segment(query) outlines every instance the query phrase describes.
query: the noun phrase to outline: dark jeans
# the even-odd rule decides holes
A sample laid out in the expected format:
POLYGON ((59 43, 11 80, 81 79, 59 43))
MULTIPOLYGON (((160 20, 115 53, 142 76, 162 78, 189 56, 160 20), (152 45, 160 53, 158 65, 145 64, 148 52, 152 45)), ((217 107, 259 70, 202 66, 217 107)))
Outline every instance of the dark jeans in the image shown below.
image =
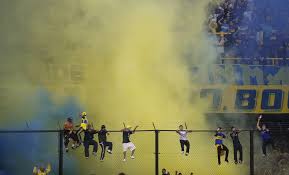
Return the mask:
POLYGON ((93 145, 93 152, 95 152, 96 153, 98 149, 98 143, 96 141, 92 140, 88 140, 88 142, 86 139, 83 143, 85 151, 85 157, 89 157, 89 146, 92 145, 93 145))
POLYGON ((187 140, 180 140, 181 150, 182 151, 184 151, 184 146, 186 146, 186 153, 189 153, 190 147, 190 142, 187 140))
POLYGON ((69 143, 69 139, 71 139, 76 142, 79 143, 78 137, 77 136, 74 132, 70 133, 70 131, 64 131, 64 142, 65 148, 67 148, 69 143))
POLYGON ((262 150, 264 155, 267 155, 266 149, 268 145, 271 145, 274 150, 275 148, 275 147, 274 143, 272 139, 268 139, 270 140, 263 140, 262 146, 262 150))
POLYGON ((223 151, 227 152, 225 154, 225 161, 228 161, 229 150, 228 149, 225 145, 220 145, 218 146, 217 147, 218 162, 219 166, 221 163, 220 156, 221 158, 221 152, 223 151))
POLYGON ((112 151, 113 146, 112 142, 101 142, 100 145, 102 150, 101 151, 101 155, 100 160, 103 160, 105 156, 106 147, 108 147, 108 150, 112 151))
POLYGON ((243 154, 242 145, 240 144, 233 144, 234 150, 234 158, 235 162, 238 162, 238 155, 237 155, 239 151, 239 160, 242 161, 243 161, 243 154))

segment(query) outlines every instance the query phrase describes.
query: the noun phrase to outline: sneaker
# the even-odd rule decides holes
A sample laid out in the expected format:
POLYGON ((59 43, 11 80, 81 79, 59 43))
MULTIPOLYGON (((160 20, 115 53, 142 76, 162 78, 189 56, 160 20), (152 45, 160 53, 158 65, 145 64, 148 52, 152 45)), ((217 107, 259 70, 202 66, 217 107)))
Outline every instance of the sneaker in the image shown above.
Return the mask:
POLYGON ((126 162, 126 159, 123 159, 123 162, 126 162))
POLYGON ((92 153, 95 157, 97 154, 97 152, 92 152, 92 153))
POLYGON ((225 162, 229 163, 228 159, 227 161, 226 159, 225 162))
POLYGON ((239 164, 242 164, 242 160, 239 160, 239 164))
POLYGON ((266 157, 266 155, 264 154, 261 155, 264 157, 266 157))
POLYGON ((103 158, 102 160, 101 158, 100 162, 104 162, 103 158))
POLYGON ((111 154, 112 154, 112 151, 111 150, 107 150, 108 153, 111 154))
POLYGON ((238 164, 238 161, 235 161, 235 164, 238 164))
POLYGON ((189 154, 190 153, 185 153, 185 156, 188 156, 189 154))
POLYGON ((135 159, 135 157, 133 156, 131 156, 131 159, 135 159))
POLYGON ((69 151, 69 149, 67 148, 65 148, 66 153, 70 152, 69 151))
POLYGON ((90 157, 85 157, 87 159, 90 157))
POLYGON ((181 151, 181 154, 184 154, 184 151, 181 151))

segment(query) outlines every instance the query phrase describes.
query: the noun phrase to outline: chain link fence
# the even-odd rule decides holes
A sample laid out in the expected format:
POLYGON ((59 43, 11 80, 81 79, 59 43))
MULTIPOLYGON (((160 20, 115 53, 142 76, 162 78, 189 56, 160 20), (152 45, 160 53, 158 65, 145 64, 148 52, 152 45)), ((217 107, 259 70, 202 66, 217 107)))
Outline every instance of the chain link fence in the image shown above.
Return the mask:
POLYGON ((180 173, 180 171, 183 175, 198 174, 214 175, 233 174, 238 174, 241 172, 249 175, 250 169, 250 153, 249 132, 247 131, 241 132, 239 136, 243 149, 243 160, 242 164, 235 164, 234 157, 233 145, 229 133, 225 133, 227 137, 224 141, 224 145, 226 145, 229 150, 229 158, 228 156, 229 163, 224 162, 225 156, 221 156, 221 165, 218 165, 217 153, 217 149, 214 142, 215 136, 214 138, 215 132, 211 131, 194 131, 188 134, 188 139, 190 142, 190 152, 188 156, 182 153, 178 134, 175 132, 160 132, 160 157, 159 161, 162 168, 166 168, 171 174, 180 173), (171 145, 173 146, 166 146, 171 145))
POLYGON ((61 158, 59 147, 59 131, 0 131, 0 140, 1 146, 0 153, 1 157, 0 162, 0 175, 17 175, 32 174, 33 169, 35 166, 48 168, 47 167, 50 162, 52 171, 49 173, 52 175, 58 175, 61 170, 59 166, 59 161, 61 158))
MULTIPOLYGON (((274 138, 276 150, 268 147, 268 156, 262 156, 262 144, 259 132, 251 130, 242 131, 239 135, 243 150, 243 160, 242 164, 234 164, 234 151, 232 141, 230 137, 229 132, 225 132, 227 138, 223 140, 229 151, 228 163, 224 161, 224 156, 221 157, 222 164, 218 166, 217 155, 217 150, 214 144, 214 138, 215 131, 209 130, 195 130, 188 134, 188 139, 190 142, 190 152, 188 156, 182 154, 179 137, 175 130, 138 130, 135 134, 131 135, 131 140, 136 146, 135 159, 130 159, 130 152, 128 152, 127 161, 123 163, 122 133, 119 131, 111 131, 107 139, 113 143, 113 154, 106 153, 104 161, 100 161, 100 155, 101 149, 99 145, 97 156, 91 154, 88 159, 85 158, 83 145, 75 150, 70 149, 68 153, 64 152, 63 139, 63 132, 60 130, 28 130, 24 131, 0 131, 1 148, 0 151, 2 158, 0 161, 0 175, 13 175, 32 174, 33 166, 46 166, 48 162, 52 165, 51 175, 112 175, 124 172, 129 175, 135 174, 144 175, 160 175, 163 168, 167 169, 171 175, 178 173, 182 173, 182 175, 220 175, 226 174, 259 175, 289 175, 288 137, 284 136, 274 138)), ((92 147, 90 147, 90 153, 92 153, 92 147)))

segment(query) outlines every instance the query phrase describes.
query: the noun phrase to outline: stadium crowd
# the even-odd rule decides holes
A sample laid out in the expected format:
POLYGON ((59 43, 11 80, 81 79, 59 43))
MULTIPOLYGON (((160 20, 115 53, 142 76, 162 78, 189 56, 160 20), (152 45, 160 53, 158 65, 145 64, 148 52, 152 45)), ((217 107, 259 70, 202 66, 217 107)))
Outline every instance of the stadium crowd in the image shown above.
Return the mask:
POLYGON ((214 0, 208 5, 209 14, 208 23, 209 33, 217 36, 218 41, 217 44, 218 51, 222 57, 229 58, 248 58, 261 60, 264 58, 289 58, 289 10, 288 12, 289 1, 281 0, 264 0, 260 1, 256 0, 214 0))

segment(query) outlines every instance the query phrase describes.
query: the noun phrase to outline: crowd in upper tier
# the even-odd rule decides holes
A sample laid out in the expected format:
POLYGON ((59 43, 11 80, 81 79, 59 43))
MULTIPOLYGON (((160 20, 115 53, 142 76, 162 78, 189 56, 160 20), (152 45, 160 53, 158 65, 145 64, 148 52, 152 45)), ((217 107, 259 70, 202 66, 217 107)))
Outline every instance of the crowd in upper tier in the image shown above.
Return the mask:
POLYGON ((208 7, 209 14, 208 21, 208 27, 209 33, 217 36, 217 48, 222 57, 233 58, 253 58, 257 59, 264 58, 289 58, 289 1, 287 0, 212 0, 208 7))

